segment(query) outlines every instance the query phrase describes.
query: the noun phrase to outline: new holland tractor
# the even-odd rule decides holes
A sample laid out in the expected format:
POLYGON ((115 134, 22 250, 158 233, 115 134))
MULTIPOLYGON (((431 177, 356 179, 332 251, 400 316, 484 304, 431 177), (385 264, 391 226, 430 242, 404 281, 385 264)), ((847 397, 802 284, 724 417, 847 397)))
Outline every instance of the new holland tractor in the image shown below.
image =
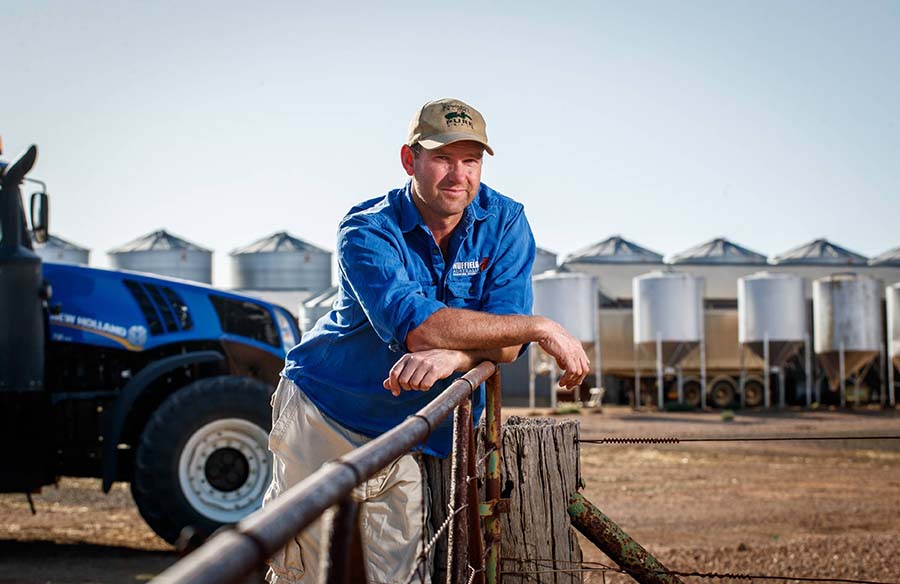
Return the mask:
POLYGON ((271 424, 270 400, 286 352, 300 337, 291 314, 278 305, 194 283, 136 272, 107 270, 67 264, 44 263, 33 251, 32 236, 40 243, 48 238, 48 197, 42 191, 31 196, 31 229, 27 224, 20 186, 37 158, 34 145, 13 162, 0 164, 0 452, 0 492, 36 493, 62 476, 99 478, 106 493, 116 481, 128 482, 140 513, 155 532, 169 542, 175 542, 186 526, 195 534, 210 534, 221 525, 232 523, 259 507, 272 473, 266 438, 271 424))

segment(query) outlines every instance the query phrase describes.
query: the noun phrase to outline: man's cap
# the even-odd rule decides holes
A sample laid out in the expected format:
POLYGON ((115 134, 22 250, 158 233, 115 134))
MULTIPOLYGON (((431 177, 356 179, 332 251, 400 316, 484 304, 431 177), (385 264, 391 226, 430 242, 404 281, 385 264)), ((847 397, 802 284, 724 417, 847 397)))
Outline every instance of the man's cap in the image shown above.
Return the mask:
POLYGON ((406 145, 411 146, 417 143, 429 150, 441 147, 458 141, 474 141, 482 144, 489 155, 495 154, 488 143, 484 118, 475 108, 457 99, 445 98, 425 103, 411 121, 406 145))

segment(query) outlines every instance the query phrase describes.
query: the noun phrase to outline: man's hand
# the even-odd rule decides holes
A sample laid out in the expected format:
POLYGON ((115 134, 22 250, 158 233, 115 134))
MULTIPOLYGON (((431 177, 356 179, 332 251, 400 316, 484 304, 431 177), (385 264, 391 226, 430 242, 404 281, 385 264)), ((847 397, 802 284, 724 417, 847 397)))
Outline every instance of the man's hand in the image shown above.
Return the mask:
POLYGON ((464 370, 470 366, 472 359, 463 351, 444 349, 432 349, 418 352, 407 353, 397 361, 390 371, 389 376, 383 383, 384 388, 390 391, 395 397, 400 395, 401 391, 419 390, 427 392, 437 381, 447 378, 456 371, 464 370))
POLYGON ((590 364, 581 342, 574 337, 559 324, 548 319, 547 333, 538 340, 540 347, 554 358, 558 366, 563 372, 563 376, 559 381, 559 385, 570 389, 580 384, 588 373, 590 369, 590 364))

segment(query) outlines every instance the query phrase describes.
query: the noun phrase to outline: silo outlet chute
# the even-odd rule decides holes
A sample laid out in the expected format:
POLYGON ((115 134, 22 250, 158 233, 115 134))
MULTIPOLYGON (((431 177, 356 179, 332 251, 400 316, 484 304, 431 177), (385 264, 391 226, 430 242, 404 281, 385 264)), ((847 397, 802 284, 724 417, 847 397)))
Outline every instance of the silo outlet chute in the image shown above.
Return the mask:
MULTIPOLYGON (((657 367, 657 392, 658 406, 661 410, 664 405, 664 373, 675 368, 686 356, 699 346, 701 351, 701 407, 706 407, 706 384, 703 308, 703 279, 686 273, 656 271, 633 278, 634 338, 636 360, 635 369, 635 407, 640 406, 640 372, 638 367, 639 351, 655 355, 657 367)), ((683 401, 682 389, 679 375, 679 402, 683 401)))
MULTIPOLYGON (((807 405, 811 404, 811 376, 809 358, 809 338, 805 304, 803 279, 793 274, 762 272, 738 279, 738 338, 741 345, 763 359, 765 388, 763 398, 765 407, 770 406, 769 375, 773 371, 779 374, 779 407, 785 407, 784 367, 787 361, 802 348, 806 347, 806 395, 807 405)), ((746 373, 742 362, 740 390, 742 406, 747 405, 745 387, 746 373)), ((759 405, 756 399, 751 399, 750 405, 759 405)))
MULTIPOLYGON (((601 352, 600 352, 597 308, 598 304, 598 288, 596 278, 582 273, 549 271, 532 278, 534 295, 533 314, 544 316, 559 323, 570 333, 584 344, 592 343, 596 391, 593 395, 600 395, 602 382, 601 352)), ((533 408, 535 404, 534 378, 538 367, 534 353, 537 349, 533 344, 529 356, 530 367, 529 382, 529 405, 533 408)), ((557 378, 555 364, 551 359, 548 365, 551 375, 551 407, 556 408, 557 378)), ((580 394, 576 394, 576 401, 580 401, 580 394)))
POLYGON ((853 274, 837 274, 813 281, 813 300, 815 352, 827 378, 832 391, 840 389, 841 406, 846 405, 846 393, 845 382, 852 380, 857 390, 856 399, 859 400, 859 384, 866 371, 882 350, 883 343, 881 313, 881 285, 877 279, 853 274))

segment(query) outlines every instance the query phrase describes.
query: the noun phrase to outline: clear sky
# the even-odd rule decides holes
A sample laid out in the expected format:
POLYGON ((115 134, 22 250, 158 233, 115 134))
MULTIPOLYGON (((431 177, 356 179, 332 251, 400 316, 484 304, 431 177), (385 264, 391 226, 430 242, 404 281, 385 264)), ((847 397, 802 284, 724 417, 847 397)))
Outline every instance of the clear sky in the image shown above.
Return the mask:
POLYGON ((617 233, 669 256, 718 235, 770 256, 820 236, 872 257, 900 243, 900 1, 808 0, 433 3, 56 1, 4 2, 0 43, 0 132, 8 159, 32 142, 39 145, 39 161, 32 175, 49 184, 52 232, 92 250, 92 264, 107 265, 107 250, 160 227, 214 250, 214 284, 230 284, 228 251, 281 229, 333 251, 337 221, 355 203, 401 185, 405 179, 398 155, 412 113, 428 99, 451 96, 468 101, 485 115, 496 157, 486 160, 483 181, 524 203, 539 245, 563 255, 617 233))

